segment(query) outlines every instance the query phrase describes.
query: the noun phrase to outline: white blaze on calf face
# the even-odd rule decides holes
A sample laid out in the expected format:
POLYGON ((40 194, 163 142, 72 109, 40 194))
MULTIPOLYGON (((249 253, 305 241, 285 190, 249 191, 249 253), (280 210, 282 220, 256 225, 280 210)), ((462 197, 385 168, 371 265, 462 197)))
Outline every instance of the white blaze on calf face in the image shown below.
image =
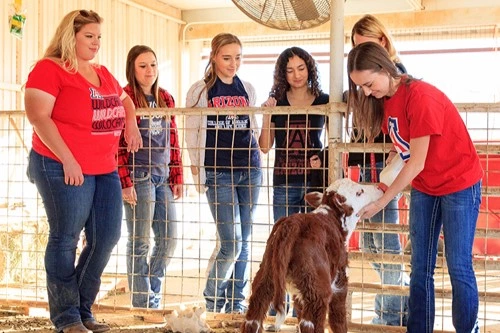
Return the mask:
POLYGON ((347 243, 351 235, 354 230, 359 219, 357 215, 364 206, 382 197, 383 193, 376 185, 363 185, 355 182, 348 178, 344 178, 337 180, 326 189, 326 193, 334 191, 346 198, 345 204, 353 208, 353 213, 345 219, 345 223, 343 226, 348 233, 346 240, 347 243))

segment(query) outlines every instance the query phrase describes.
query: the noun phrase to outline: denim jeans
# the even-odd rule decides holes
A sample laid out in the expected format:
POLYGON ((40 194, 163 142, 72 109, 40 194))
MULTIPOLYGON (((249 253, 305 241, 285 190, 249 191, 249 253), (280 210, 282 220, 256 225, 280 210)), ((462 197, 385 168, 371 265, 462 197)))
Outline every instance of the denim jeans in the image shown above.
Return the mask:
MULTIPOLYGON (((406 326, 406 315, 409 297, 405 296, 382 294, 375 295, 375 312, 377 316, 371 322, 375 324, 395 326, 406 326)), ((364 232, 362 240, 362 251, 369 253, 401 254, 402 250, 400 239, 398 234, 388 233, 374 233, 364 232)), ((409 278, 404 271, 404 264, 389 264, 372 262, 371 265, 380 277, 382 284, 403 286, 409 284, 409 278)), ((370 222, 374 223, 399 224, 398 200, 399 196, 389 202, 385 208, 370 219, 370 222)), ((360 173, 363 182, 371 182, 371 168, 365 166, 360 173)), ((379 175, 384 163, 380 162, 376 164, 378 176, 379 175)))
POLYGON ((303 183, 291 183, 286 185, 277 185, 273 187, 273 212, 274 222, 276 222, 279 218, 300 212, 306 212, 306 204, 304 198, 307 189, 307 185, 303 183))
POLYGON ((453 324, 457 333, 463 333, 480 332, 477 324, 478 318, 478 290, 472 260, 472 250, 475 231, 481 198, 481 180, 474 185, 461 191, 441 196, 431 196, 412 188, 411 194, 410 217, 410 232, 412 252, 408 328, 408 333, 432 333, 434 328, 435 308, 434 269, 436 261, 438 240, 440 235, 441 227, 443 228, 446 261, 451 282, 452 290, 452 316, 453 324))
POLYGON ((107 264, 113 249, 120 237, 122 214, 121 186, 117 172, 100 175, 84 175, 84 183, 80 186, 73 186, 64 184, 64 173, 62 164, 52 159, 43 156, 31 150, 29 157, 27 174, 30 181, 34 182, 43 201, 49 226, 49 233, 45 256, 45 264, 50 318, 58 331, 66 327, 76 323, 93 319, 91 308, 99 291, 101 280, 101 275, 107 264), (82 230, 84 230, 86 242, 75 266, 77 244, 82 230))
POLYGON ((128 232, 127 251, 127 269, 129 286, 132 296, 132 303, 133 307, 158 308, 161 300, 161 289, 167 267, 174 253, 177 242, 177 234, 178 224, 173 195, 170 187, 167 182, 168 178, 152 175, 148 172, 136 170, 133 174, 134 187, 137 194, 137 202, 135 206, 125 203, 125 212, 128 232), (150 257, 151 230, 154 236, 154 243, 150 257))
POLYGON ((250 266, 249 249, 249 243, 252 231, 252 223, 262 181, 262 173, 260 168, 253 168, 249 170, 221 172, 217 171, 207 171, 207 197, 210 209, 216 225, 220 247, 214 263, 209 272, 206 285, 203 294, 206 300, 207 311, 214 312, 220 312, 225 307, 226 314, 235 311, 245 312, 246 308, 244 303, 249 291, 250 266))

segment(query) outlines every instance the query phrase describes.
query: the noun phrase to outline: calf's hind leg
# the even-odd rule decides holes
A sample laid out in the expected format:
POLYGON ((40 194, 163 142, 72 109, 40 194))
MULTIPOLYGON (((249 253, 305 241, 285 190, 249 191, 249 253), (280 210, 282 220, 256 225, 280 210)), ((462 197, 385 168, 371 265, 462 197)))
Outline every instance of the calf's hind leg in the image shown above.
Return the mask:
POLYGON ((332 294, 330 287, 330 276, 322 267, 304 277, 300 280, 295 281, 298 285, 298 289, 302 292, 297 297, 300 304, 300 310, 299 325, 300 333, 324 333, 325 322, 328 305, 332 294))
POLYGON ((269 275, 268 276, 261 268, 257 273, 252 284, 252 292, 249 301, 248 311, 245 316, 245 320, 242 324, 241 329, 241 333, 260 333, 264 330, 262 326, 271 302, 274 291, 274 285, 269 275))
POLYGON ((330 293, 319 290, 319 292, 311 297, 305 297, 302 301, 302 312, 299 320, 299 327, 300 333, 324 333, 325 321, 327 311, 329 296, 330 293))
POLYGON ((337 279, 332 285, 332 296, 330 300, 329 307, 329 312, 328 319, 331 330, 336 333, 347 333, 346 303, 347 293, 347 278, 345 274, 345 270, 340 271, 337 279))

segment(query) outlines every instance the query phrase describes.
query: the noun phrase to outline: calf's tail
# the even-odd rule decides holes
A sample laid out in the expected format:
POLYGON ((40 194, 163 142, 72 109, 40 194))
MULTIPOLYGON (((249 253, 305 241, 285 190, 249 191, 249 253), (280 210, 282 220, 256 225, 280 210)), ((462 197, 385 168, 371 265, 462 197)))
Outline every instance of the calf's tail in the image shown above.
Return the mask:
POLYGON ((292 220, 286 220, 281 224, 281 228, 276 229, 273 236, 274 247, 273 245, 272 267, 274 286, 273 306, 276 311, 285 314, 285 309, 284 305, 286 288, 286 277, 289 265, 292 258, 293 248, 295 244, 295 240, 300 236, 300 224, 292 220))

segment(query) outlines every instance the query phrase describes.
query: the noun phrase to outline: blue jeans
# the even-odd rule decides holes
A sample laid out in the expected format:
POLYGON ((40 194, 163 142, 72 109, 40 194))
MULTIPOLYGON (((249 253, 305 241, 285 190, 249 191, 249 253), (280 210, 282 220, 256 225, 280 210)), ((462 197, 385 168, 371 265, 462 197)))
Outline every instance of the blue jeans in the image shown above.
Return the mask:
POLYGON ((207 198, 212 215, 216 223, 217 233, 220 243, 220 248, 216 256, 216 261, 209 272, 205 289, 203 293, 206 300, 207 311, 214 312, 220 312, 225 305, 225 313, 236 311, 243 312, 247 309, 244 303, 249 291, 250 266, 249 255, 249 243, 252 231, 252 223, 262 181, 262 173, 260 168, 253 168, 249 170, 228 172, 212 171, 207 171, 207 198))
POLYGON ((133 181, 137 197, 137 202, 135 206, 125 203, 125 211, 128 232, 127 253, 127 264, 128 282, 132 297, 132 303, 133 307, 158 308, 161 300, 161 289, 167 267, 174 253, 177 242, 177 232, 178 224, 173 195, 166 177, 152 175, 148 172, 136 170, 133 174, 133 181), (154 245, 149 258, 151 240, 149 235, 152 229, 154 236, 154 245))
POLYGON ((435 313, 434 266, 436 262, 437 248, 441 227, 443 227, 446 261, 452 287, 452 316, 453 324, 457 333, 464 333, 479 332, 478 323, 478 290, 472 260, 472 250, 475 231, 481 198, 481 180, 474 185, 464 190, 441 196, 431 196, 412 188, 411 193, 410 218, 410 233, 412 252, 411 262, 412 266, 410 286, 409 315, 407 328, 409 333, 433 333, 435 313))
POLYGON ((74 324, 92 319, 91 308, 99 291, 101 280, 101 275, 107 264, 113 249, 120 237, 122 214, 121 186, 117 172, 100 175, 84 175, 84 183, 80 186, 72 186, 64 184, 64 174, 62 164, 52 159, 43 156, 32 150, 29 155, 29 160, 27 173, 30 180, 35 183, 43 201, 49 226, 49 235, 45 254, 48 300, 51 320, 58 331, 74 324), (86 243, 75 266, 77 244, 83 229, 85 233, 86 243))
POLYGON ((304 198, 308 186, 303 183, 291 183, 286 185, 277 185, 273 187, 273 212, 274 222, 276 222, 279 218, 300 212, 306 212, 306 204, 304 198))
MULTIPOLYGON (((300 212, 304 213, 307 209, 304 197, 307 191, 308 185, 303 183, 290 183, 286 185, 277 185, 273 187, 273 212, 274 222, 277 222, 279 218, 291 215, 300 212)), ((287 293, 286 298, 285 312, 288 313, 290 305, 290 295, 287 293)), ((276 310, 271 306, 269 311, 269 315, 274 316, 276 315, 276 310)), ((294 308, 292 316, 296 318, 296 312, 294 308)))
MULTIPOLYGON (((406 326, 406 315, 408 303, 408 297, 395 295, 381 294, 375 295, 375 312, 377 316, 371 322, 375 324, 395 326, 406 326)), ((400 239, 398 234, 388 233, 376 233, 364 232, 362 240, 362 251, 368 253, 401 254, 402 250, 400 239)), ((377 263, 373 262, 371 265, 380 277, 382 284, 403 286, 409 284, 409 278, 404 271, 404 265, 400 264, 395 264, 377 263)), ((374 223, 399 224, 398 200, 399 196, 389 202, 385 208, 370 219, 370 222, 374 223)), ((371 167, 366 167, 361 170, 360 174, 363 182, 371 182, 371 167)), ((380 162, 376 164, 378 176, 379 175, 384 163, 380 162)))

